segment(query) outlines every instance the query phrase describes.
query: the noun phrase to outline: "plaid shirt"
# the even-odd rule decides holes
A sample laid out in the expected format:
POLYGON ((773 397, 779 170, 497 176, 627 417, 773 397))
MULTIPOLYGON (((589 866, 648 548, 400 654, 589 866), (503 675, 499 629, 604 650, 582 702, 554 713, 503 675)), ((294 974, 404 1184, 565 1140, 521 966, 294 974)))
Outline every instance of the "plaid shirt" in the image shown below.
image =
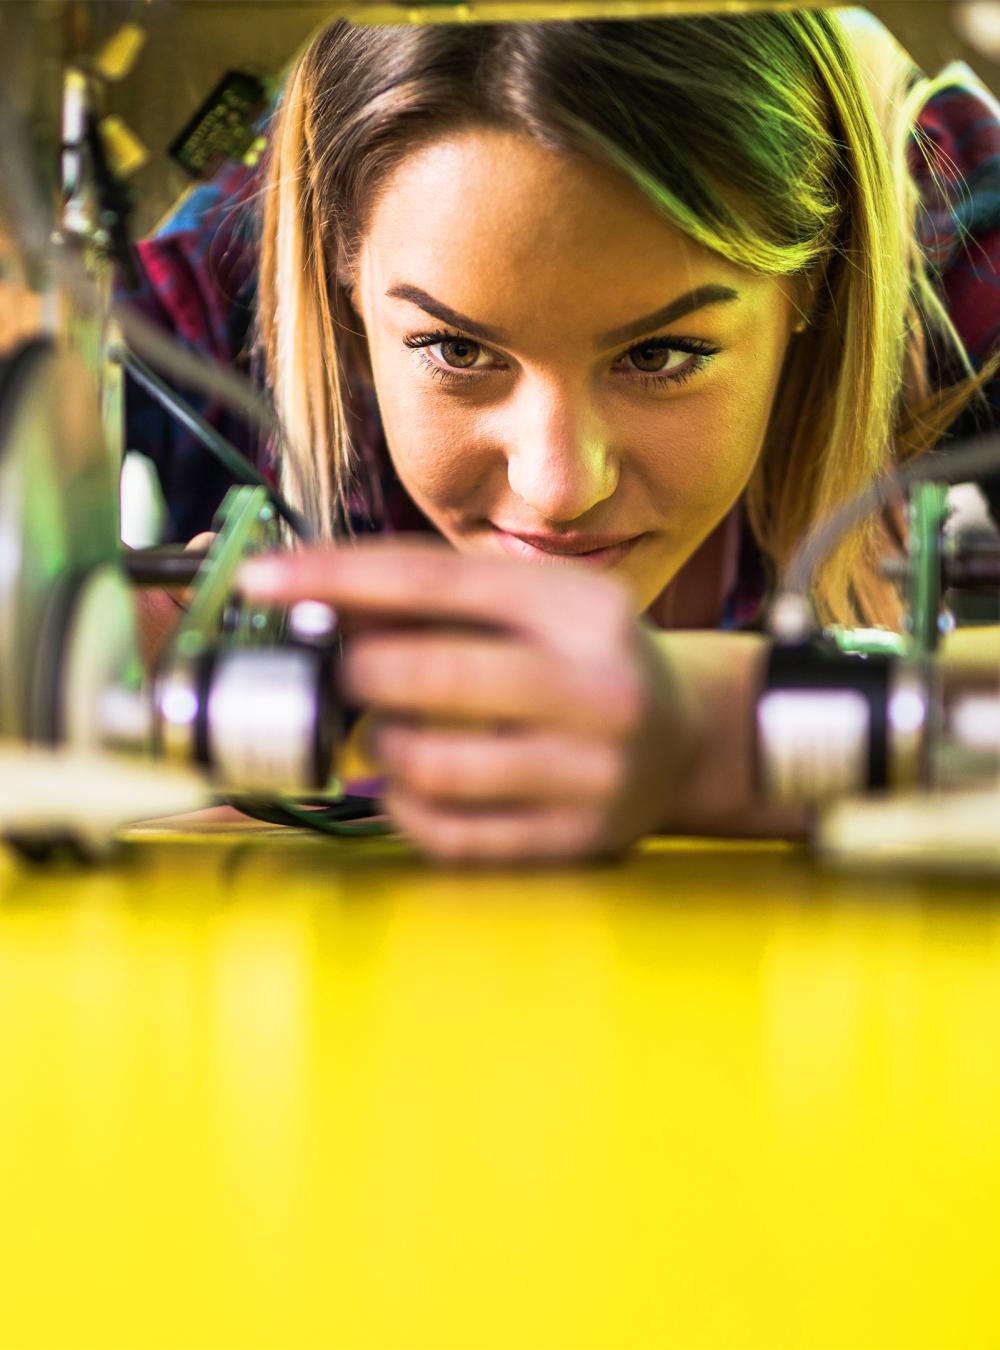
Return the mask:
MULTIPOLYGON (((922 109, 911 144, 910 167, 921 192, 919 235, 955 326, 976 366, 991 352, 1000 331, 1000 105, 971 79, 967 68, 955 66, 955 83, 937 92, 922 109)), ((256 271, 255 202, 259 187, 257 170, 233 163, 192 192, 162 231, 134 247, 138 289, 119 294, 183 343, 245 371, 249 370, 256 271)), ((171 539, 184 540, 207 528, 232 479, 207 451, 131 381, 126 388, 126 446, 147 453, 156 464, 168 505, 171 539)), ((362 391, 356 410, 362 460, 375 468, 384 508, 372 510, 370 494, 360 491, 352 505, 352 521, 359 532, 431 528, 407 497, 392 471, 372 389, 362 391)), ((766 586, 763 559, 744 528, 735 585, 727 600, 722 623, 728 627, 748 622, 758 609, 766 586)), ((233 414, 196 393, 180 391, 219 431, 257 462, 267 465, 267 450, 233 414)), ((966 409, 948 434, 956 438, 1000 423, 1000 382, 997 378, 986 388, 989 410, 966 409)), ((1000 477, 985 485, 994 512, 1000 519, 1000 477)), ((943 380, 959 377, 942 362, 938 376, 943 380)))

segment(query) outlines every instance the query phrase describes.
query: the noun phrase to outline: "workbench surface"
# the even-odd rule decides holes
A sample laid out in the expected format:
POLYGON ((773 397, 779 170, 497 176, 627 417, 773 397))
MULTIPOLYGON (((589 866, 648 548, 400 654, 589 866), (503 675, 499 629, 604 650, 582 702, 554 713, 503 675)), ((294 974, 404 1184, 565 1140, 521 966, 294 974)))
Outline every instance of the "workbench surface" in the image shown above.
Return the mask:
POLYGON ((436 871, 397 840, 330 842, 272 828, 222 825, 195 833, 153 826, 132 831, 117 861, 98 868, 30 869, 0 854, 0 1347, 4 1350, 314 1350, 451 1350, 662 1347, 1000 1347, 996 1228, 1000 1204, 1000 884, 827 873, 793 845, 649 842, 623 863, 570 871, 436 871))

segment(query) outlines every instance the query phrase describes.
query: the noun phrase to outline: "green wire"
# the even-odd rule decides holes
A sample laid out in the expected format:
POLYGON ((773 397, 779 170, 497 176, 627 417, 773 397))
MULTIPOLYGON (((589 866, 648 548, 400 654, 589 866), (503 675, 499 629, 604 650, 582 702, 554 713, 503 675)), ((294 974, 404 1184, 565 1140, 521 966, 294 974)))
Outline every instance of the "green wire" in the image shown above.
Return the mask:
POLYGON ((235 808, 252 818, 276 825, 305 828, 330 837, 361 837, 386 835, 394 832, 394 826, 386 822, 363 819, 364 808, 352 807, 349 802, 333 803, 323 809, 309 810, 288 802, 276 803, 229 801, 235 808), (357 813, 354 817, 347 813, 353 810, 357 813), (336 819, 342 810, 344 818, 336 819))

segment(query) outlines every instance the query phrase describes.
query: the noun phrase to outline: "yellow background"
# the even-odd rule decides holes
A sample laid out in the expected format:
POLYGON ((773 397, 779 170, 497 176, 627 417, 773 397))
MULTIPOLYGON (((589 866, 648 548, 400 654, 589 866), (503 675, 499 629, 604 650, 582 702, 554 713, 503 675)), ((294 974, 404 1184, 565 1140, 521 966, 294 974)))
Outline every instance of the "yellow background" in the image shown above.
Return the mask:
POLYGON ((432 871, 394 840, 336 844, 263 829, 183 839, 136 831, 117 864, 98 870, 31 870, 0 858, 0 1347, 125 1348, 478 1347, 1000 1347, 997 1235, 1000 1194, 1000 917, 995 886, 830 876, 790 846, 649 844, 625 864, 571 872, 487 874, 432 871))

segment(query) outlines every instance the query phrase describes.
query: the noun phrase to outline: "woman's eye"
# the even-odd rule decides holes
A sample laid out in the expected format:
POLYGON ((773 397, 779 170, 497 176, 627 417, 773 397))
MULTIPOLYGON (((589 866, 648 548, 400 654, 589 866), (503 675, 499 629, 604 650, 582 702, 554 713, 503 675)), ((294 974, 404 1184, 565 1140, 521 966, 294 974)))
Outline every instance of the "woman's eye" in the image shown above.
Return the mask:
POLYGON ((626 355, 633 368, 643 373, 656 374, 667 374, 691 361, 691 352, 652 343, 647 343, 631 348, 626 355))
MULTIPOLYGON (((651 338, 630 348, 615 361, 614 371, 631 375, 641 383, 652 388, 681 384, 705 368, 719 349, 700 339, 691 337, 651 338)), ((429 375, 441 382, 458 381, 468 377, 507 370, 507 366, 497 354, 479 342, 455 333, 437 331, 404 337, 404 345, 416 350, 429 375)))
POLYGON ((461 338, 454 338, 428 345, 428 349, 433 352, 437 349, 436 355, 446 365, 456 369, 469 369, 476 366, 480 357, 487 354, 479 343, 461 338))

